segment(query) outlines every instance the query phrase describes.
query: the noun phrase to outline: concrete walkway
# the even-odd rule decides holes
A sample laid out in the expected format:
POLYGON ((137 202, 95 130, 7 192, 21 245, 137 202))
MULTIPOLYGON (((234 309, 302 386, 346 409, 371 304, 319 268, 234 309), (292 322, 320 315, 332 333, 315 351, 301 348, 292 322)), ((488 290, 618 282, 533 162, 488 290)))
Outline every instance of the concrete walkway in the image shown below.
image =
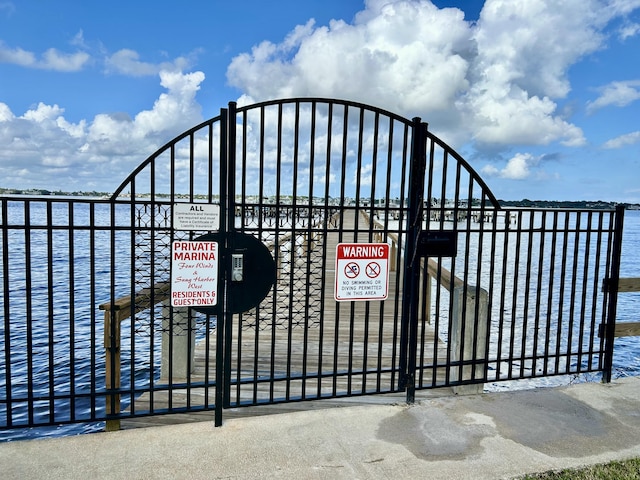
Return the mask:
POLYGON ((353 406, 229 420, 220 429, 207 422, 84 435, 64 438, 0 443, 0 472, 3 479, 88 479, 93 478, 132 479, 262 479, 267 478, 290 479, 489 479, 512 478, 529 473, 574 467, 640 456, 640 377, 614 381, 609 385, 593 383, 546 389, 427 399, 412 406, 402 405, 353 406))

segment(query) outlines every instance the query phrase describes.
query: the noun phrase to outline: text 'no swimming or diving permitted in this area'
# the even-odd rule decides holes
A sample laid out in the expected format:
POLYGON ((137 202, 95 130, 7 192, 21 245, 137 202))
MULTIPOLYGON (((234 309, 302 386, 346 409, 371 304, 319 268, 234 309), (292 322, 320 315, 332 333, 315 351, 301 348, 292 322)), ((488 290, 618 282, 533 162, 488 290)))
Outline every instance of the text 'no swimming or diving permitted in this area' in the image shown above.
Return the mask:
POLYGON ((387 298, 388 288, 389 245, 384 243, 341 243, 337 245, 335 279, 336 277, 335 296, 335 301, 383 300, 387 298))

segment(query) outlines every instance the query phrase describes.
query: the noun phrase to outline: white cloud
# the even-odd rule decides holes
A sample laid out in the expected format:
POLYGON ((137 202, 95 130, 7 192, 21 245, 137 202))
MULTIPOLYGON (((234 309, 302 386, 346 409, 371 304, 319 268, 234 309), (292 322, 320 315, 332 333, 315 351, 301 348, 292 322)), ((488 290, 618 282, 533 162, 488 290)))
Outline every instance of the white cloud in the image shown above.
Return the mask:
POLYGON ((571 89, 568 77, 569 68, 586 55, 603 48, 606 38, 603 30, 615 15, 624 15, 636 8, 627 1, 573 0, 558 3, 554 0, 487 0, 477 23, 465 22, 463 13, 456 8, 438 9, 428 0, 369 0, 351 23, 332 21, 326 26, 317 26, 312 22, 297 27, 280 43, 264 42, 233 59, 227 71, 228 82, 257 100, 297 96, 321 96, 345 98, 372 104, 412 117, 420 116, 436 128, 436 133, 454 147, 472 136, 480 146, 536 145, 558 142, 571 146, 585 145, 582 130, 564 118, 558 110, 557 99, 566 98, 571 89))
POLYGON ((67 72, 80 71, 90 59, 90 55, 85 52, 79 52, 71 54, 62 53, 52 48, 46 51, 43 55, 43 60, 38 63, 38 68, 67 72))
POLYGON ((163 71, 169 71, 180 72, 190 68, 191 61, 185 57, 178 57, 170 62, 162 62, 157 64, 140 61, 140 56, 136 51, 129 49, 122 49, 105 59, 105 67, 107 72, 133 76, 143 76, 156 75, 163 71))
POLYGON ((629 23, 622 26, 619 30, 618 34, 620 39, 624 41, 639 34, 640 34, 640 24, 636 23, 629 23))
POLYGON ((604 148, 609 149, 614 149, 621 148, 628 145, 632 145, 640 142, 640 131, 635 131, 615 138, 608 141, 603 145, 604 148))
MULTIPOLYGON (((33 52, 25 50, 19 47, 11 48, 6 45, 0 40, 0 63, 9 63, 28 68, 66 72, 75 72, 80 71, 92 62, 92 56, 85 50, 89 50, 82 29, 70 40, 70 44, 82 49, 74 53, 66 53, 54 48, 49 48, 39 56, 33 52)), ((140 60, 140 56, 136 51, 129 49, 122 49, 104 58, 104 67, 106 72, 132 76, 142 76, 157 75, 162 71, 170 71, 179 72, 188 70, 194 62, 194 57, 198 54, 198 49, 187 56, 181 56, 169 61, 157 63, 144 62, 140 60)))
POLYGON ((538 166, 540 162, 540 158, 539 158, 527 153, 524 154, 518 153, 508 161, 505 167, 500 170, 492 165, 485 166, 482 170, 483 174, 489 177, 498 177, 513 180, 524 180, 528 178, 532 175, 532 170, 538 166))
POLYGON ((52 48, 49 49, 42 54, 40 59, 33 53, 20 48, 10 48, 0 41, 0 62, 19 65, 25 67, 66 72, 70 72, 79 71, 89 62, 91 57, 88 53, 80 51, 75 53, 64 53, 52 48))
POLYGON ((36 60, 35 55, 31 52, 26 51, 20 48, 16 48, 12 49, 8 47, 2 42, 0 40, 0 62, 14 64, 24 66, 31 66, 35 64, 36 60))
POLYGON ((35 110, 30 110, 25 113, 22 118, 36 122, 40 123, 48 119, 54 119, 63 114, 64 110, 57 105, 50 106, 40 102, 35 110))
POLYGON ((64 109, 56 105, 47 105, 43 103, 19 116, 14 115, 6 104, 0 102, 0 143, 4 145, 0 155, 0 175, 3 179, 3 186, 21 187, 26 184, 48 188, 59 188, 110 191, 150 154, 165 142, 192 126, 202 121, 201 108, 195 97, 205 76, 200 72, 185 74, 170 72, 160 72, 160 83, 167 91, 161 94, 150 109, 138 113, 133 119, 125 114, 99 114, 91 121, 70 122, 64 118, 64 109))
POLYGON ((0 122, 8 122, 14 119, 15 118, 9 107, 4 103, 0 103, 0 122))
POLYGON ((623 107, 639 99, 640 99, 640 80, 628 81, 624 82, 620 81, 612 82, 600 89, 601 95, 595 101, 587 103, 587 113, 592 113, 602 108, 610 105, 614 105, 619 107, 623 107))

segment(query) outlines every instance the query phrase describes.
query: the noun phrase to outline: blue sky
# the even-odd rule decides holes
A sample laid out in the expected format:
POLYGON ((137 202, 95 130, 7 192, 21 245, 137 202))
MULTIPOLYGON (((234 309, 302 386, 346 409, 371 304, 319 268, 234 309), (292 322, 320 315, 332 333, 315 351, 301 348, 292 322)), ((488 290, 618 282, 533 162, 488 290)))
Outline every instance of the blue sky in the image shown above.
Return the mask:
POLYGON ((111 191, 148 155, 187 128, 215 115, 230 101, 250 102, 291 96, 317 96, 343 98, 379 106, 409 117, 419 116, 429 123, 431 130, 455 148, 478 170, 499 199, 606 200, 640 204, 640 0, 488 0, 484 1, 366 0, 191 1, 178 4, 169 1, 107 2, 0 0, 0 187, 111 191))

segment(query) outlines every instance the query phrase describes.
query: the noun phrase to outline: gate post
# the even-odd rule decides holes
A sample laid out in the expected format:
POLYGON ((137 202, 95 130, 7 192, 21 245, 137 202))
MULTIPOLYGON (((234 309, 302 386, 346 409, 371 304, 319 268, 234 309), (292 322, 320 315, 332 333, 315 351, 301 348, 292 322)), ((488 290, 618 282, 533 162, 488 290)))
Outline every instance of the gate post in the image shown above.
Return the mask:
POLYGON ((399 389, 407 391, 407 403, 415 403, 415 377, 418 334, 419 283, 420 275, 420 258, 417 252, 418 239, 422 229, 423 217, 424 182, 426 169, 426 150, 427 124, 422 122, 420 117, 413 118, 408 197, 408 228, 404 251, 403 293, 400 346, 400 357, 399 366, 400 370, 399 389))
POLYGON ((617 301, 619 285, 620 267, 622 244, 624 217, 624 205, 617 205, 616 212, 613 239, 611 265, 611 269, 608 277, 605 281, 607 300, 607 311, 605 335, 603 370, 603 382, 607 383, 611 382, 615 334, 615 327, 617 311, 617 301))
POLYGON ((221 242, 220 248, 221 256, 218 263, 218 287, 219 297, 216 316, 216 362, 215 373, 216 379, 215 402, 215 414, 214 425, 217 427, 222 425, 222 416, 226 385, 225 366, 225 336, 226 310, 224 305, 226 300, 226 288, 225 265, 227 254, 226 246, 227 224, 229 217, 234 217, 235 212, 228 213, 228 197, 227 199, 229 142, 228 135, 229 121, 227 109, 221 108, 220 113, 220 136, 219 140, 220 162, 220 177, 219 181, 220 195, 220 221, 219 230, 221 242))

